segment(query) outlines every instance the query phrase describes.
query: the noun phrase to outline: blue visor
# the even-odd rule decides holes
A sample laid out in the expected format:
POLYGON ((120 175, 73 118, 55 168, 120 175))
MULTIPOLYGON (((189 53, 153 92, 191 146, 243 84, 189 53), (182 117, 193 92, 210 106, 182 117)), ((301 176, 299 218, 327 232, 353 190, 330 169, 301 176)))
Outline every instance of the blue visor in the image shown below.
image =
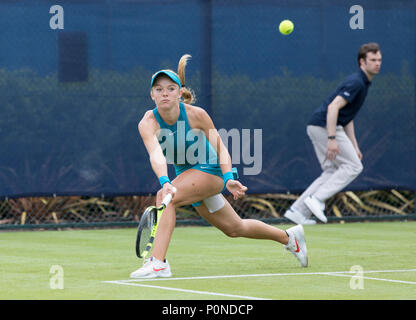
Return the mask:
POLYGON ((181 82, 177 75, 174 73, 170 71, 166 70, 163 70, 159 71, 155 74, 154 75, 151 80, 151 88, 153 87, 154 81, 158 75, 163 74, 167 75, 169 78, 177 84, 178 84, 179 88, 183 87, 182 86, 181 82))

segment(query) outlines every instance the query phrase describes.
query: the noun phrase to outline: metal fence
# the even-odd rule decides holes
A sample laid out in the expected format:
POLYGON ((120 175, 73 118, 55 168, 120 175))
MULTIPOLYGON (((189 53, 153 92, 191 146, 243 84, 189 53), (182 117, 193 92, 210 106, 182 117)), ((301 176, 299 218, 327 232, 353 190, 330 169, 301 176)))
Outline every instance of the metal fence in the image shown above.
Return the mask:
MULTIPOLYGON (((154 204, 155 198, 152 194, 147 196, 113 197, 82 197, 78 196, 6 199, 0 203, 0 229, 51 229, 97 227, 132 227, 137 225, 141 215, 146 207, 154 204)), ((326 213, 330 222, 382 220, 399 220, 416 219, 415 208, 416 201, 414 192, 393 189, 384 191, 367 191, 355 192, 349 191, 340 193, 330 199, 326 203, 326 213)), ((231 196, 227 196, 227 199, 241 217, 258 219, 274 223, 288 223, 289 221, 283 217, 284 213, 296 199, 299 195, 289 194, 275 194, 249 195, 243 199, 233 200, 231 196)), ((177 209, 177 224, 207 224, 197 213, 192 206, 185 206, 177 209)))

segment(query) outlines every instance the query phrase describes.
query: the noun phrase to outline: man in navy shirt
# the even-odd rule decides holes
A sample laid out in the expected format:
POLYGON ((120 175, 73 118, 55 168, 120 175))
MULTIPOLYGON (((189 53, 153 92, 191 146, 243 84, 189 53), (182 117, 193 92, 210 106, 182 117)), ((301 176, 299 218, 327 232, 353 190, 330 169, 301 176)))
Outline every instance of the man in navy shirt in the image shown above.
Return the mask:
POLYGON ((316 109, 307 125, 307 133, 310 138, 323 172, 303 193, 284 215, 288 219, 298 224, 315 224, 315 220, 310 219, 312 213, 321 221, 327 223, 327 218, 324 213, 325 207, 325 201, 343 189, 349 184, 362 172, 363 168, 361 161, 362 155, 355 136, 354 125, 354 118, 362 107, 372 80, 375 75, 379 73, 382 57, 378 43, 368 43, 361 46, 358 53, 358 59, 359 70, 346 78, 328 97, 320 107, 316 109))

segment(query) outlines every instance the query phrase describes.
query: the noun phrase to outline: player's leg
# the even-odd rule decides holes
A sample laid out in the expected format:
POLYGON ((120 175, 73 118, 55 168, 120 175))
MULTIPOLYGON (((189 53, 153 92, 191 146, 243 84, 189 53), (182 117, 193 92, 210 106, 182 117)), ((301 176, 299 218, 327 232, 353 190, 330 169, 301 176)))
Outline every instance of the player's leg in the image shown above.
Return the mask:
MULTIPOLYGON (((182 173, 171 182, 177 189, 175 196, 170 203, 165 209, 161 216, 153 245, 153 250, 151 259, 144 264, 141 268, 131 273, 130 277, 135 278, 144 278, 169 277, 172 275, 168 261, 165 259, 176 221, 176 215, 175 208, 185 205, 193 203, 214 195, 220 193, 224 184, 222 178, 194 169, 189 169, 182 173)), ((159 190, 157 194, 156 205, 160 205, 162 201, 162 194, 159 190)))
POLYGON ((224 207, 215 212, 210 213, 204 202, 196 209, 201 216, 202 217, 229 237, 244 237, 254 239, 264 239, 276 241, 284 245, 286 249, 292 253, 298 260, 302 267, 306 267, 308 264, 307 251, 303 228, 300 224, 285 231, 276 228, 258 220, 252 219, 242 219, 235 211, 225 198, 224 200, 224 207))
POLYGON ((267 239, 276 241, 286 245, 288 241, 288 237, 285 231, 271 226, 261 221, 253 219, 242 219, 235 211, 226 199, 224 197, 224 207, 214 213, 210 213, 203 202, 200 206, 196 208, 197 212, 207 221, 211 224, 216 227, 229 237, 243 237, 257 239, 267 239))
MULTIPOLYGON (((164 211, 161 217, 156 234, 153 252, 153 256, 157 259, 163 261, 166 255, 176 222, 176 215, 175 208, 191 204, 221 192, 224 184, 222 178, 194 169, 189 169, 182 173, 173 180, 172 184, 176 187, 177 191, 171 202, 164 211)), ((160 192, 158 193, 156 202, 158 206, 162 200, 162 196, 160 192)))

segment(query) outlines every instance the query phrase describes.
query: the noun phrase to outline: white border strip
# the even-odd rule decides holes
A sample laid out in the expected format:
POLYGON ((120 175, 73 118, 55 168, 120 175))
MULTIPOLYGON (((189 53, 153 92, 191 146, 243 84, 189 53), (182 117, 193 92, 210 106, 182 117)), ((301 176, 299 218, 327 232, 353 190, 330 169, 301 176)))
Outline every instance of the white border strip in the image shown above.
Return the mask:
MULTIPOLYGON (((376 280, 381 281, 392 282, 408 284, 412 284, 416 285, 416 282, 400 280, 388 279, 379 278, 369 277, 363 276, 362 279, 376 280)), ((332 276, 345 277, 350 277, 350 275, 342 274, 328 274, 332 276)))
POLYGON ((104 281, 107 283, 111 283, 125 285, 142 287, 146 287, 160 289, 166 290, 183 292, 187 293, 191 293, 207 295, 221 296, 225 297, 236 298, 252 300, 270 300, 272 299, 268 299, 256 297, 244 296, 228 294, 218 293, 215 292, 201 291, 184 289, 167 287, 158 286, 152 285, 148 285, 135 283, 131 283, 120 281, 104 281))
MULTIPOLYGON (((139 279, 120 280, 108 281, 103 281, 104 283, 108 283, 133 286, 141 287, 145 287, 165 290, 207 295, 254 300, 271 300, 271 299, 255 297, 235 295, 205 291, 201 291, 184 289, 161 286, 142 284, 136 282, 157 281, 191 280, 212 279, 241 278, 254 277, 290 276, 307 275, 324 275, 346 277, 350 277, 350 274, 356 274, 356 272, 350 271, 338 271, 334 272, 322 272, 300 273, 286 273, 264 274, 229 275, 211 276, 190 277, 170 278, 161 278, 139 279)), ((361 271, 364 273, 388 273, 411 272, 416 272, 416 269, 404 269, 400 270, 377 270, 361 271)), ((368 277, 363 276, 364 279, 383 281, 408 284, 416 284, 416 282, 399 280, 368 277)))
MULTIPOLYGON (((353 271, 336 271, 334 272, 322 272, 300 273, 284 273, 262 274, 224 275, 212 276, 189 277, 167 278, 150 278, 122 280, 114 280, 117 282, 127 282, 125 283, 134 282, 159 281, 191 280, 216 279, 238 278, 255 277, 263 277, 286 276, 311 275, 322 275, 353 274, 357 273, 353 271)), ((362 273, 387 273, 410 272, 415 272, 416 269, 404 269, 402 270, 371 270, 367 271, 363 270, 362 273)), ((113 282, 111 281, 103 281, 106 282, 113 282)))

